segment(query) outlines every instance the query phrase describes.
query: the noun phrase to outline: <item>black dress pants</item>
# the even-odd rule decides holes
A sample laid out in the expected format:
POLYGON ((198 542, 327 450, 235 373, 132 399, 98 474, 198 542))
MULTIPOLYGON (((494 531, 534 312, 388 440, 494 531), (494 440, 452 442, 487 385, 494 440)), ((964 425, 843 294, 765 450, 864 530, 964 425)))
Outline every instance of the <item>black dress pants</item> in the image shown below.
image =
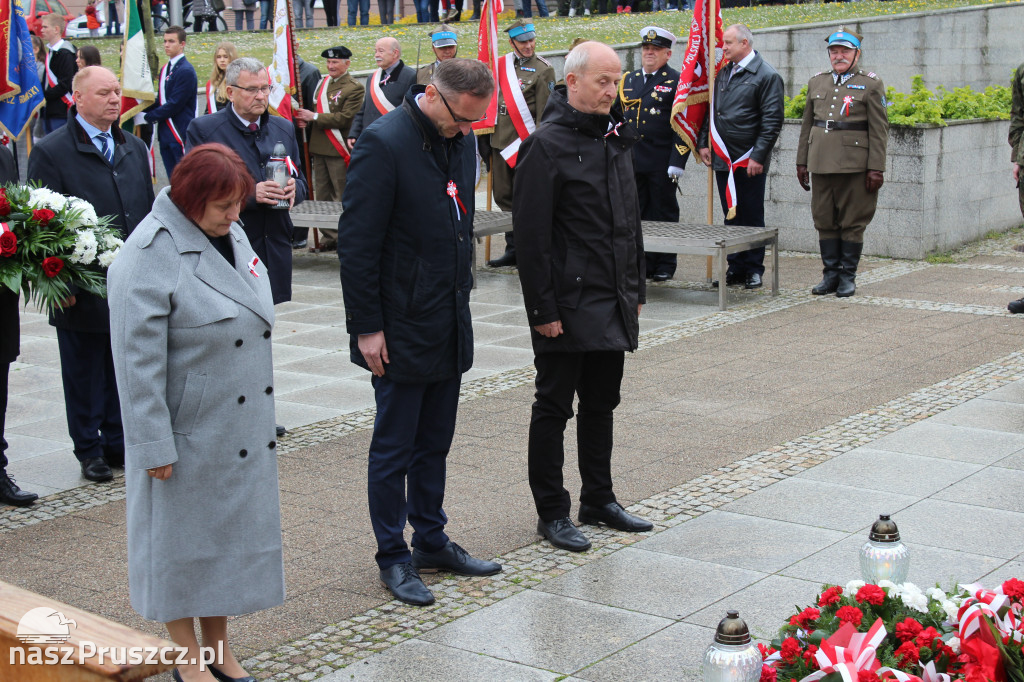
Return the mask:
MULTIPOLYGON (((676 184, 667 176, 667 170, 660 172, 636 173, 635 177, 642 220, 669 222, 679 222, 679 207, 676 198, 676 184)), ((645 252, 646 274, 648 278, 659 272, 672 276, 677 269, 677 253, 645 252)))
POLYGON ((74 453, 79 462, 109 454, 116 456, 124 452, 123 430, 109 334, 80 332, 56 328, 69 435, 73 442, 74 453))
POLYGON ((533 404, 528 443, 529 480, 539 517, 546 522, 568 517, 571 509, 570 495, 563 485, 564 433, 567 422, 573 415, 573 398, 579 396, 577 419, 578 464, 582 483, 580 503, 597 506, 614 502, 610 465, 613 437, 613 410, 619 404, 624 362, 624 351, 594 351, 570 353, 544 353, 534 356, 537 371, 535 400, 533 404))
MULTIPOLYGON (((745 168, 737 168, 734 177, 736 189, 736 215, 734 219, 724 221, 728 225, 739 225, 757 227, 764 227, 764 200, 767 173, 763 173, 752 177, 748 176, 745 168)), ((765 247, 753 249, 728 255, 728 272, 742 276, 755 273, 762 276, 765 270, 764 265, 765 247)), ((724 214, 727 214, 726 190, 728 177, 728 171, 716 171, 716 181, 724 214)))
POLYGON ((8 400, 8 380, 10 363, 0 363, 0 472, 5 471, 8 461, 4 451, 9 447, 4 437, 5 417, 8 400))

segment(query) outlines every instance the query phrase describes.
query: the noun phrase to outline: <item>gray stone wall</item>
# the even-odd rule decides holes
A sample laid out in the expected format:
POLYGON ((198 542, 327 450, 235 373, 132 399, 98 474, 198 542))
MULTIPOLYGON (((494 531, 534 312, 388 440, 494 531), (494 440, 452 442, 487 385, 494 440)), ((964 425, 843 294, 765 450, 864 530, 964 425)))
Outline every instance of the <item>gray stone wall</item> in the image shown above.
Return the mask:
MULTIPOLYGON (((893 127, 890 132, 885 184, 880 191, 878 209, 865 237, 865 254, 918 259, 930 253, 945 251, 978 238, 990 230, 1004 230, 1021 225, 1016 189, 1011 178, 1005 121, 961 122, 944 127, 893 127)), ((796 149, 800 125, 794 121, 787 121, 773 154, 766 188, 765 223, 780 229, 780 245, 784 250, 817 251, 817 236, 810 213, 810 194, 800 187, 795 176, 796 149)), ((700 223, 706 221, 707 168, 691 161, 680 185, 681 221, 700 223)), ((714 195, 715 223, 723 220, 716 187, 714 195)))

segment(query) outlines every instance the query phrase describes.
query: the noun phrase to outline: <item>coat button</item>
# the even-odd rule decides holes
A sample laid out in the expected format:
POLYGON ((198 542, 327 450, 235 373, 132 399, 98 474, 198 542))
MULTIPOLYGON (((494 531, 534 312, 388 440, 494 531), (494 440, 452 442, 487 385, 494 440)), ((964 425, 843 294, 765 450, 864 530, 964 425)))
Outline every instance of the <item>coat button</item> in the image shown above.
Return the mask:
POLYGON ((237 339, 235 342, 235 346, 237 347, 241 347, 243 344, 243 340, 241 339, 237 339))
POLYGON ((245 396, 243 395, 244 396, 239 396, 237 401, 239 404, 243 404, 246 400, 245 396))
POLYGON ((577 282, 581 282, 582 281, 582 277, 580 276, 579 275, 576 279, 577 282))
POLYGON ((463 236, 460 232, 458 235, 458 239, 461 243, 463 240, 463 236))
POLYGON ((267 339, 271 337, 271 332, 268 330, 266 330, 263 335, 263 338, 267 339))
POLYGON ((268 448, 271 449, 275 449, 276 447, 276 441, 270 441, 268 444, 268 448))
POLYGON ((239 451, 239 456, 242 458, 246 458, 248 453, 246 449, 243 449, 239 451))
POLYGON ((273 392, 273 388, 272 386, 268 386, 265 390, 265 393, 269 395, 270 394, 273 392))

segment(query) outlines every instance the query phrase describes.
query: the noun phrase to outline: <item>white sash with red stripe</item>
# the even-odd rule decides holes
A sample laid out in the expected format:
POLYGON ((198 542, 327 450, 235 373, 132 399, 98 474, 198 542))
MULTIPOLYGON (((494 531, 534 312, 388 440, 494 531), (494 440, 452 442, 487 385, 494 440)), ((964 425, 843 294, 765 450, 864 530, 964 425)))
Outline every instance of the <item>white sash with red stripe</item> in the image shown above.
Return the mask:
POLYGON ((710 121, 711 142, 714 152, 729 166, 726 196, 727 210, 726 219, 733 219, 736 214, 736 189, 734 177, 734 169, 748 166, 753 147, 733 162, 727 148, 718 132, 714 121, 715 117, 713 110, 709 117, 710 121))
POLYGON ((506 109, 512 121, 518 136, 516 140, 500 151, 501 155, 510 167, 514 168, 516 164, 518 151, 521 144, 536 128, 536 124, 527 104, 515 70, 515 56, 512 52, 499 58, 498 68, 499 86, 506 109))
POLYGON ((383 70, 379 67, 371 76, 371 84, 370 91, 372 102, 380 113, 384 115, 395 109, 395 105, 390 102, 385 95, 382 89, 380 81, 383 76, 383 70))
MULTIPOLYGON (((165 75, 170 65, 170 61, 161 68, 159 76, 159 103, 162 107, 166 102, 166 82, 167 78, 165 75)), ((176 141, 181 145, 183 152, 185 146, 182 137, 177 130, 172 119, 169 117, 163 121, 171 132, 176 141)))
MULTIPOLYGON (((48 50, 45 65, 45 70, 48 87, 54 87, 58 85, 58 81, 50 66, 51 57, 56 50, 52 49, 48 50)), ((70 92, 64 94, 61 99, 69 107, 74 106, 74 101, 70 92)), ((62 47, 57 49, 64 49, 62 47)))
MULTIPOLYGON (((330 144, 336 149, 347 166, 350 160, 350 153, 348 149, 344 138, 339 129, 327 128, 324 131, 330 144)), ((327 92, 327 87, 330 77, 323 77, 316 94, 316 113, 321 114, 330 113, 327 92)))
MULTIPOLYGON (((216 88, 213 88, 212 81, 208 81, 206 85, 206 90, 207 112, 211 114, 214 113, 218 110, 216 100, 216 88)), ((201 113, 197 103, 197 109, 196 116, 198 117, 201 113)))

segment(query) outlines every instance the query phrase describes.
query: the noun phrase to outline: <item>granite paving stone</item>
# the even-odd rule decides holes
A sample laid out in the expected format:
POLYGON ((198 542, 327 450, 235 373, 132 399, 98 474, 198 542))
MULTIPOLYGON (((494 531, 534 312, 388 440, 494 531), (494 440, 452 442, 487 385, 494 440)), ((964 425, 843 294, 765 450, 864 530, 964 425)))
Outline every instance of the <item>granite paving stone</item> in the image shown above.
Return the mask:
POLYGON ((649 636, 622 650, 576 673, 575 677, 596 682, 620 682, 624 680, 643 680, 647 682, 698 682, 702 680, 701 668, 704 652, 714 637, 714 630, 685 622, 674 624, 649 636))
POLYGON ((771 575, 731 594, 686 618, 686 622, 704 626, 710 629, 716 628, 720 620, 725 617, 728 610, 735 609, 747 624, 752 637, 769 642, 777 636, 779 628, 788 621, 789 617, 805 606, 814 604, 821 587, 820 583, 777 575, 771 575))
POLYGON ((932 498, 971 505, 976 505, 983 500, 986 507, 1011 511, 1020 513, 1024 511, 1024 498, 1020 495, 1024 487, 1024 471, 996 466, 990 466, 934 494, 932 498))
POLYGON ((983 399, 979 399, 953 408, 933 418, 934 422, 962 426, 966 426, 1024 435, 1024 404, 983 399))
POLYGON ((798 478, 832 483, 873 490, 914 495, 923 497, 936 493, 941 498, 943 489, 952 486, 981 470, 981 465, 950 461, 939 461, 934 458, 862 447, 852 451, 800 474, 798 478))
POLYGON ((1013 453, 1024 450, 1024 435, 945 423, 932 419, 927 419, 876 440, 871 447, 878 449, 983 464, 990 464, 1013 453))

